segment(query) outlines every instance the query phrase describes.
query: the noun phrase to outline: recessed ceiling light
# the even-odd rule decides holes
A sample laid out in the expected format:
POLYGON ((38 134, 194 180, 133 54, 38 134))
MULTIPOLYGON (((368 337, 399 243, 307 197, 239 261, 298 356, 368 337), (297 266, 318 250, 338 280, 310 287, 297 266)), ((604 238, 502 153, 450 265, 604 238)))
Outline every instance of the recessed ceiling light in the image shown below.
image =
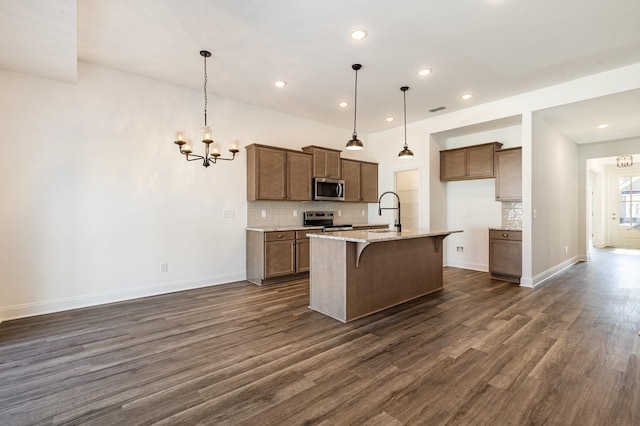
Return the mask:
POLYGON ((345 101, 343 101, 338 104, 340 108, 345 108, 349 106, 349 103, 345 101))
POLYGON ((275 84, 276 87, 281 88, 285 87, 288 84, 284 81, 276 81, 275 84))
POLYGON ((468 94, 464 94, 460 97, 464 100, 470 100, 473 96, 472 94, 466 93, 468 94))
POLYGON ((392 122, 394 121, 394 117, 390 116, 389 116, 384 119, 388 122, 392 122))
POLYGON ((367 32, 363 30, 354 30, 351 34, 351 38, 355 40, 362 40, 367 37, 367 32))
POLYGON ((597 125, 597 128, 600 129, 605 129, 611 126, 609 125, 611 124, 604 123, 602 124, 597 125))
POLYGON ((418 72, 418 73, 420 76, 425 77, 431 74, 432 72, 432 70, 430 69, 423 69, 418 72))

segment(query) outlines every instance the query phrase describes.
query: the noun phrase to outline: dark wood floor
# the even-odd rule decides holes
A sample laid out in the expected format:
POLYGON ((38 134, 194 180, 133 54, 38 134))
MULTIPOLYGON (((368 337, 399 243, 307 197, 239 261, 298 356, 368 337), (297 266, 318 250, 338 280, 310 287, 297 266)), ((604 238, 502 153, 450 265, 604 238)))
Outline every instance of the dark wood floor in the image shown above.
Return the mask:
POLYGON ((244 282, 7 322, 0 325, 0 425, 75 424, 124 425, 149 424, 237 424, 258 425, 309 424, 425 425, 456 424, 522 425, 527 424, 640 425, 640 253, 612 255, 612 250, 597 251, 594 262, 578 264, 534 291, 491 279, 485 273, 446 268, 444 291, 346 325, 309 310, 307 281, 269 287, 258 287, 244 282))

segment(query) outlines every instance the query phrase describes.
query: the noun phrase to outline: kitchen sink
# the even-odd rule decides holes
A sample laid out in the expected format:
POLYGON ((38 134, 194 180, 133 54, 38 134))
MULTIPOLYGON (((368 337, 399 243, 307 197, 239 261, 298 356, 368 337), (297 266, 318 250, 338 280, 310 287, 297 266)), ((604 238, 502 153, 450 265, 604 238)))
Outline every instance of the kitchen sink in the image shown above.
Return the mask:
POLYGON ((371 230, 368 230, 368 232, 375 233, 387 233, 394 232, 393 230, 389 229, 375 229, 371 230))

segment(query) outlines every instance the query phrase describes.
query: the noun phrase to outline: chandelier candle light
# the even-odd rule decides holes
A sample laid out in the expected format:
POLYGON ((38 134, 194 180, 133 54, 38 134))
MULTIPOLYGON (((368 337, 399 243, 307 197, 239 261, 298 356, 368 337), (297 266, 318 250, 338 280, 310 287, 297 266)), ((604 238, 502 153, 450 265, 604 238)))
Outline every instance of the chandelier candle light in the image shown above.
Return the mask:
POLYGON ((215 164, 219 160, 232 161, 237 153, 239 152, 237 143, 232 143, 228 151, 232 153, 232 158, 222 158, 218 148, 214 147, 210 153, 210 145, 214 143, 211 129, 207 124, 207 69, 206 64, 207 58, 212 55, 209 51, 203 50, 199 53, 204 59, 204 126, 202 129, 202 142, 205 146, 205 152, 204 156, 192 154, 192 149, 187 141, 184 131, 178 130, 174 143, 178 145, 181 153, 184 154, 187 161, 203 160, 203 167, 209 167, 211 163, 215 164))
POLYGON ((622 155, 618 156, 616 160, 616 164, 618 168, 631 167, 633 164, 633 158, 632 156, 627 154, 628 155, 622 155))

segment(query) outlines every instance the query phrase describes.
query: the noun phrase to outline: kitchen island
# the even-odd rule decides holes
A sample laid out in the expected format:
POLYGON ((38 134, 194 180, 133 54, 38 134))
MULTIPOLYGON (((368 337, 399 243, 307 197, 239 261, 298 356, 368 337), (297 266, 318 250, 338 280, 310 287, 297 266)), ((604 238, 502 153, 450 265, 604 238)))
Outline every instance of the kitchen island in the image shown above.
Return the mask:
POLYGON ((399 232, 388 230, 334 232, 329 234, 307 234, 310 238, 310 308, 343 322, 348 322, 442 289, 443 285, 443 241, 449 234, 463 231, 446 231, 410 230, 399 232))

